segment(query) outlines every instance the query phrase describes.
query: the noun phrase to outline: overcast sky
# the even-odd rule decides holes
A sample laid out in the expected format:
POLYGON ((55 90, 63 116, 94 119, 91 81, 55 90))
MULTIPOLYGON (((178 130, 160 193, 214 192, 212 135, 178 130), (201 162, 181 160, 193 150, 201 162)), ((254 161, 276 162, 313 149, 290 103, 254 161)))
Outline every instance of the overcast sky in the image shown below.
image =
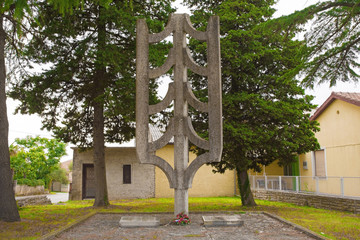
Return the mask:
MULTIPOLYGON (((16 102, 9 98, 7 101, 8 112, 9 126, 9 144, 13 143, 16 138, 23 138, 28 135, 32 135, 34 136, 39 135, 43 137, 51 137, 51 133, 44 131, 40 131, 41 125, 41 120, 38 116, 18 115, 13 115, 16 106, 16 102)), ((357 84, 351 83, 339 83, 335 87, 331 88, 328 87, 328 84, 324 84, 316 86, 314 90, 306 90, 306 94, 310 94, 315 96, 314 103, 320 105, 328 98, 332 91, 355 92, 359 92, 357 84)), ((314 3, 318 2, 318 0, 279 0, 278 4, 274 7, 279 10, 277 11, 276 16, 286 15, 298 10, 302 9, 314 3)), ((179 3, 183 2, 178 0, 176 4, 178 7, 178 13, 190 13, 188 9, 183 7, 179 3)), ((65 156, 62 160, 67 160, 72 158, 72 152, 68 146, 68 156, 65 156)))

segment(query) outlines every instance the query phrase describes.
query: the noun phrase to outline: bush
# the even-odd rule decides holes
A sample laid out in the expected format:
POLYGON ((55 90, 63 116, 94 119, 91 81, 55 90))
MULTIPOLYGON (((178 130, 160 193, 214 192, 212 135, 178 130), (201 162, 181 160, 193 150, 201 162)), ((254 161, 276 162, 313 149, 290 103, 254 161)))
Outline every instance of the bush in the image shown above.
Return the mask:
POLYGON ((36 186, 44 186, 45 184, 43 180, 39 179, 40 180, 34 179, 17 179, 17 184, 20 185, 36 186))

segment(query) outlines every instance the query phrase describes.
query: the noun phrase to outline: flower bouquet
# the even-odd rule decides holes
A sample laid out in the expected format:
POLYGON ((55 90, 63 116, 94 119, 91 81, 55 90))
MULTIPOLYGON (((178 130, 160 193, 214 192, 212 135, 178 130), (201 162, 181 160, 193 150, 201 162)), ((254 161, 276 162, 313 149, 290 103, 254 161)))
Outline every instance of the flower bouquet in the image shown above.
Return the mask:
POLYGON ((173 222, 177 225, 186 225, 191 223, 191 221, 189 217, 185 214, 183 213, 179 213, 176 217, 176 218, 173 222))

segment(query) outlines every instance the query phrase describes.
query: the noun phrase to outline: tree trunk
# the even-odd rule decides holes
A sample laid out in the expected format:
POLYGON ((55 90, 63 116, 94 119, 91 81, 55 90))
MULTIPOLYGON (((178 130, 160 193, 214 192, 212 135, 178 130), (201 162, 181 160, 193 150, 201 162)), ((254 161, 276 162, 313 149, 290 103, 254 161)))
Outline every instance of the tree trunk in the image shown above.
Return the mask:
POLYGON ((238 187, 239 187, 242 204, 244 206, 256 206, 256 204, 254 200, 253 195, 250 188, 250 183, 247 171, 245 170, 241 170, 240 168, 236 168, 237 173, 238 187))
POLYGON ((104 66, 103 60, 101 58, 101 53, 105 47, 106 41, 106 26, 101 17, 101 13, 102 9, 99 6, 98 27, 98 56, 97 63, 95 63, 96 71, 94 77, 94 112, 93 131, 93 135, 94 169, 95 173, 96 189, 94 206, 105 206, 109 205, 108 197, 106 176, 105 159, 105 152, 104 129, 104 103, 102 98, 104 93, 104 83, 106 75, 106 70, 104 66))
POLYGON ((96 185, 96 190, 94 206, 105 206, 109 205, 107 189, 106 173, 105 162, 105 157, 104 134, 104 126, 103 107, 102 103, 96 102, 94 108, 94 122, 93 126, 94 136, 93 142, 94 162, 95 177, 96 185))
POLYGON ((0 220, 11 222, 16 221, 20 221, 20 218, 15 199, 15 196, 13 188, 13 184, 12 173, 10 167, 10 157, 8 143, 8 130, 9 126, 7 117, 6 98, 5 83, 6 79, 5 62, 5 56, 4 52, 5 46, 5 32, 3 28, 3 15, 0 15, 0 220))

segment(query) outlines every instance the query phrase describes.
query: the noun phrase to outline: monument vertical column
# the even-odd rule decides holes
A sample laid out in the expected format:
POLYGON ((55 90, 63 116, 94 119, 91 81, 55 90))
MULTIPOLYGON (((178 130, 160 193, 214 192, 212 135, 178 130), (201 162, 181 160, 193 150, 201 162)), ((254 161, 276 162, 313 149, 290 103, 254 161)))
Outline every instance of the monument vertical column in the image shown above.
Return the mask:
POLYGON ((175 188, 174 193, 175 202, 174 214, 184 213, 188 214, 188 190, 191 186, 192 181, 197 170, 204 164, 210 162, 220 162, 222 147, 222 133, 220 60, 219 17, 211 17, 206 32, 200 32, 192 27, 189 16, 185 14, 172 14, 167 25, 163 31, 159 33, 149 34, 145 19, 138 19, 137 24, 137 53, 136 96, 136 150, 139 161, 144 164, 152 164, 158 167, 166 174, 171 188, 175 188), (167 95, 161 102, 154 105, 149 105, 149 78, 156 78, 168 72, 174 66, 174 82, 170 84, 167 95), (149 130, 149 115, 158 113, 166 109, 174 100, 174 115, 169 123, 165 133, 158 139, 150 142, 148 136, 149 130), (165 63, 161 67, 149 69, 149 51, 148 44, 155 44, 165 39, 173 32, 173 46, 165 63), (208 42, 208 66, 200 66, 194 62, 186 46, 186 33, 198 40, 208 42), (187 68, 200 75, 208 77, 208 102, 202 102, 196 98, 187 82, 187 68), (202 139, 194 130, 191 121, 188 117, 188 103, 195 109, 209 114, 209 140, 202 139), (157 150, 165 146, 174 136, 174 168, 162 158, 153 154, 157 150), (194 145, 208 151, 198 156, 189 164, 189 139, 194 145))
POLYGON ((174 169, 176 180, 176 184, 174 192, 174 199, 175 203, 174 208, 175 215, 182 212, 188 214, 188 189, 184 183, 184 176, 188 163, 188 138, 185 133, 184 124, 188 115, 188 108, 187 103, 184 97, 183 83, 187 81, 187 69, 184 64, 183 57, 183 50, 186 46, 186 35, 183 28, 183 15, 175 15, 175 29, 173 38, 175 54, 174 80, 175 88, 174 113, 175 122, 174 147, 174 169))

